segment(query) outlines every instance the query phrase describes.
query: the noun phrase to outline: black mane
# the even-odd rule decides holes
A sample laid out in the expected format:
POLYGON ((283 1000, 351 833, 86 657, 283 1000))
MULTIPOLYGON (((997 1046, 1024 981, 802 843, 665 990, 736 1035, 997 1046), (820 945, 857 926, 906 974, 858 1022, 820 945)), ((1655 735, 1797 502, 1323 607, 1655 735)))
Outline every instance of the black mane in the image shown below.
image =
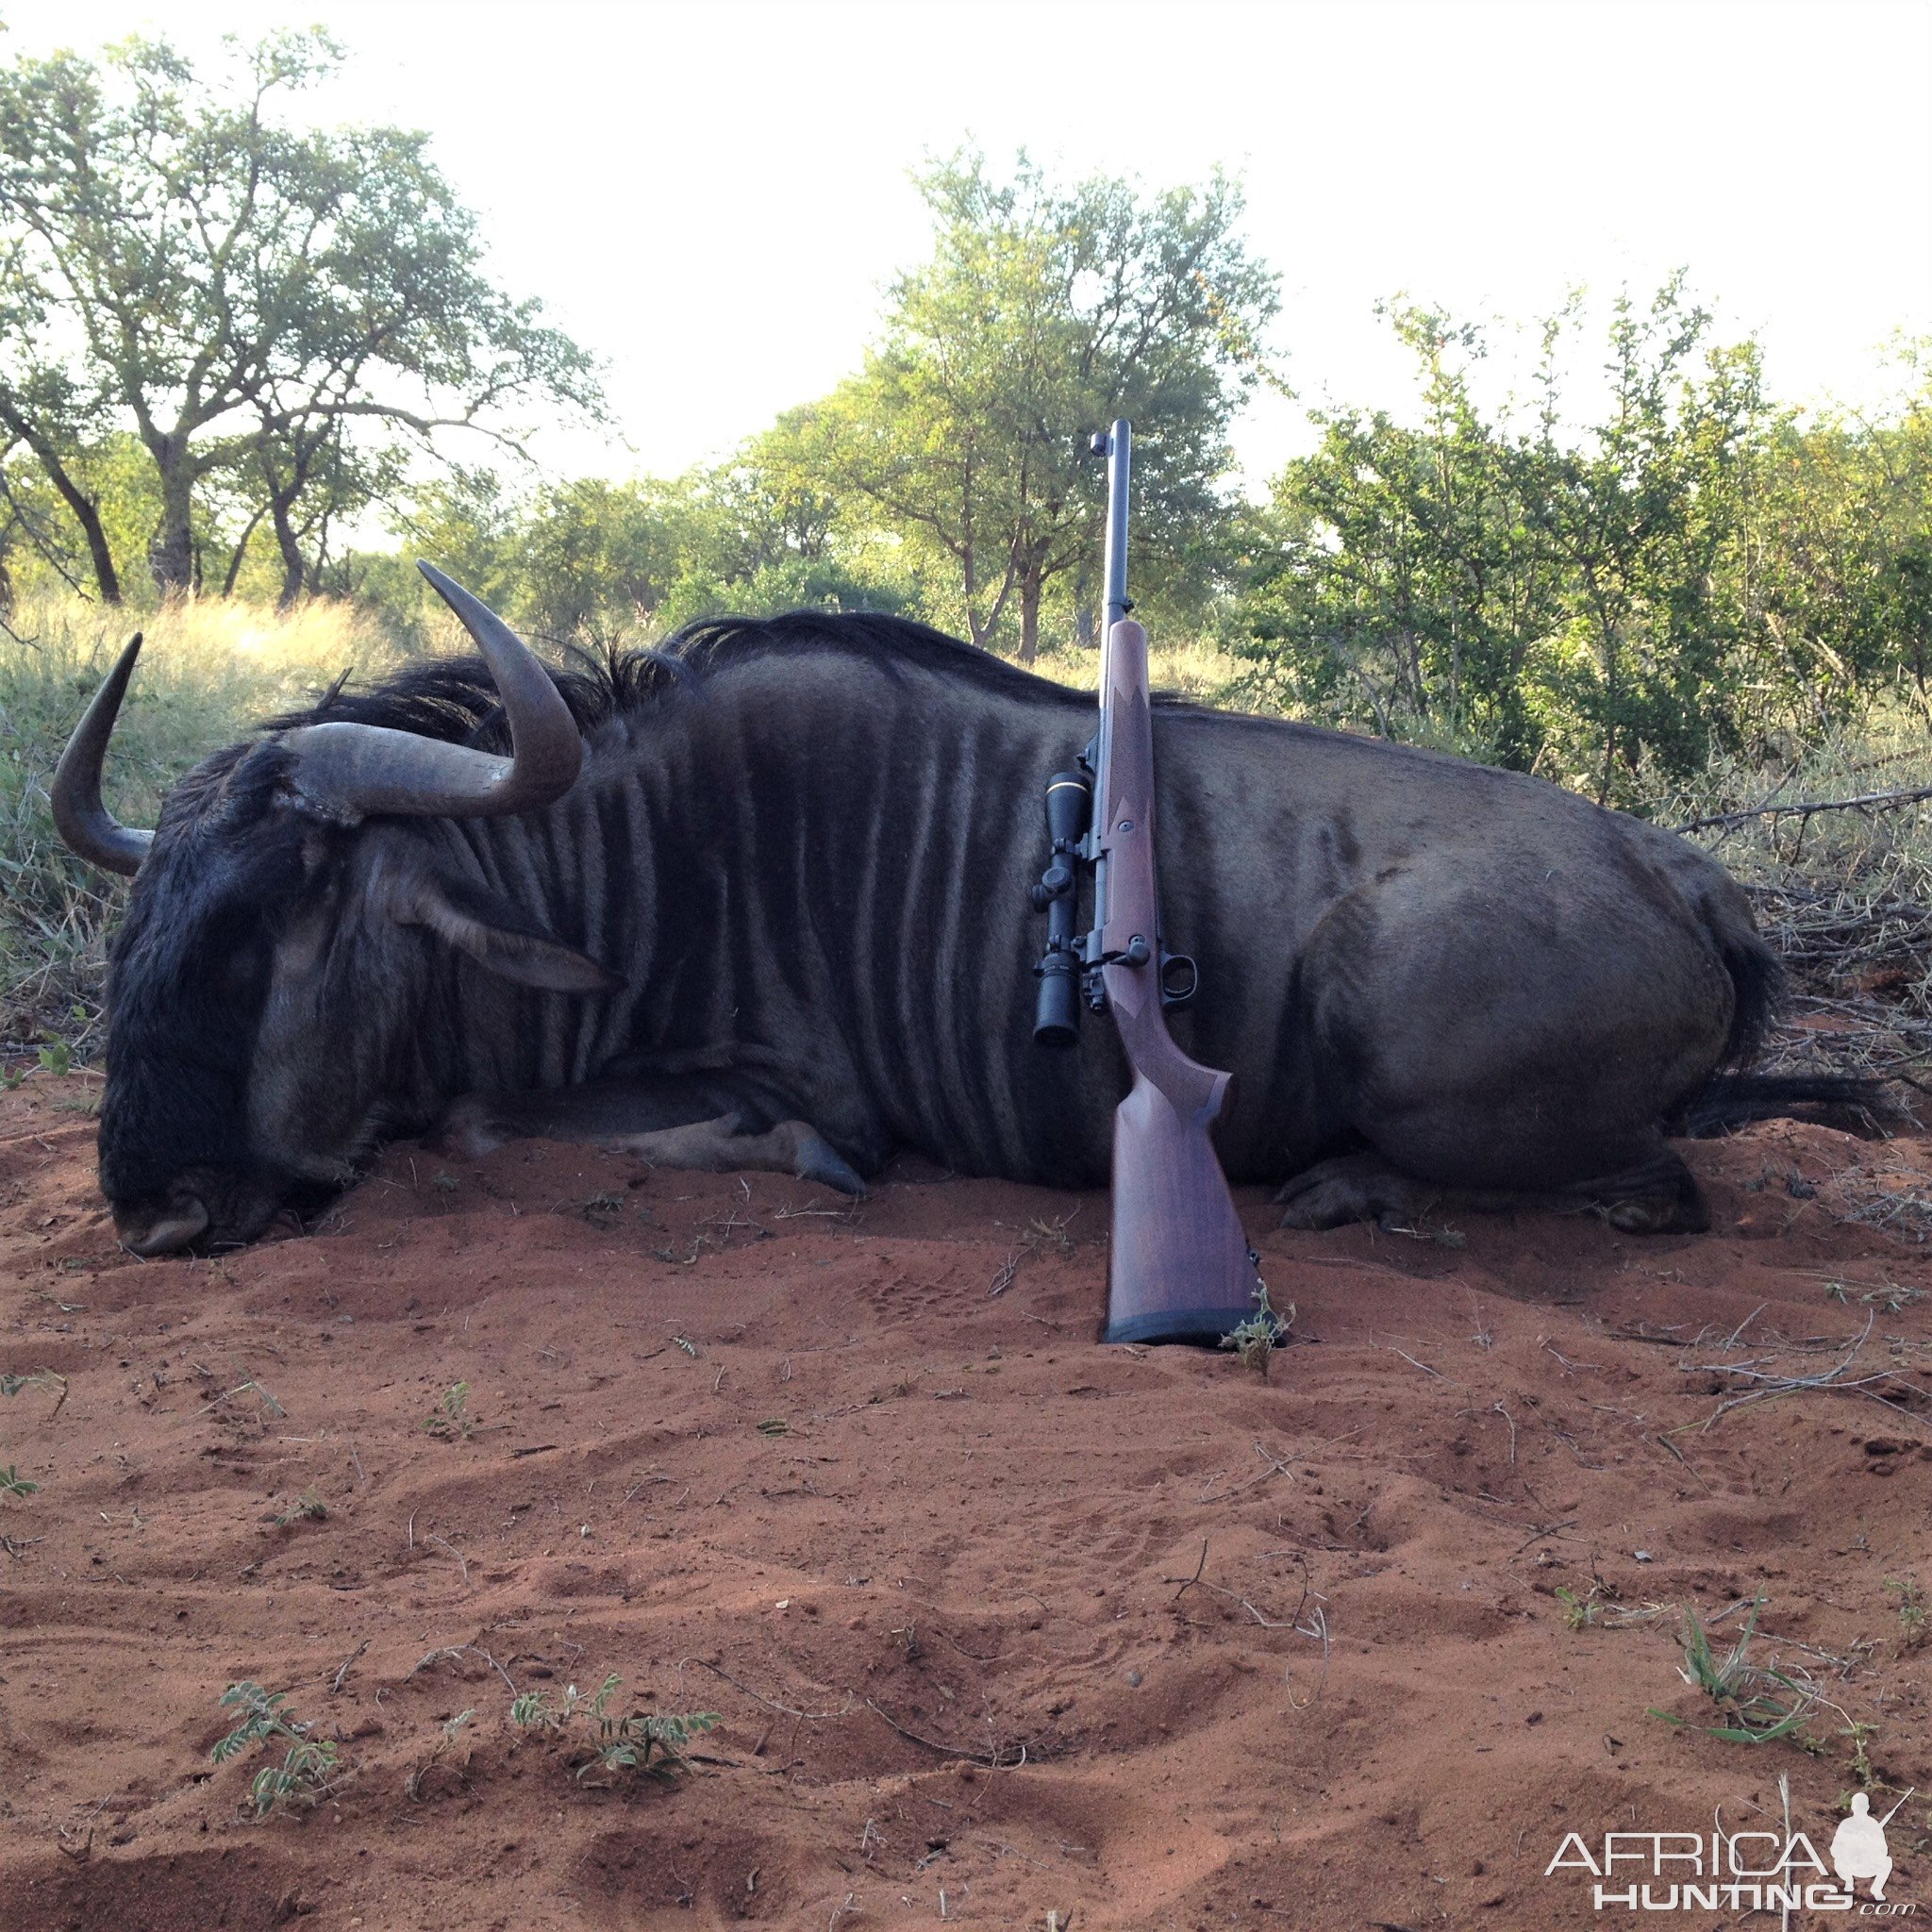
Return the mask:
MULTIPOLYGON (((852 656, 891 675, 909 666, 1006 693, 1091 707, 1091 699, 1027 673, 985 651, 916 621, 884 614, 799 609, 766 618, 731 617, 695 621, 655 648, 612 649, 601 660, 587 650, 573 650, 573 664, 550 671, 580 730, 588 735, 608 722, 641 712, 677 691, 700 688, 713 673, 767 656, 809 654, 852 656)), ((341 680, 311 707, 267 721, 265 733, 325 722, 368 724, 500 753, 508 749, 492 677, 479 655, 414 663, 365 690, 348 690, 341 680)))

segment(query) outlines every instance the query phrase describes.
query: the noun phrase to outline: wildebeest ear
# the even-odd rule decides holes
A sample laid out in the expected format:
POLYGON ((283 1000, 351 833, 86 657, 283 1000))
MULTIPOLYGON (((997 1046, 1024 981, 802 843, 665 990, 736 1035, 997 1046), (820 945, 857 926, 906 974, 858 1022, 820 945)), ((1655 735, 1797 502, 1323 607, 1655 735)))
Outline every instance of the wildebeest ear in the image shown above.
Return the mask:
POLYGON ((469 883, 431 876, 421 880, 403 899, 395 914, 401 924, 425 926, 494 974, 515 982, 548 991, 581 993, 616 991, 625 983, 621 976, 553 936, 513 904, 469 883))

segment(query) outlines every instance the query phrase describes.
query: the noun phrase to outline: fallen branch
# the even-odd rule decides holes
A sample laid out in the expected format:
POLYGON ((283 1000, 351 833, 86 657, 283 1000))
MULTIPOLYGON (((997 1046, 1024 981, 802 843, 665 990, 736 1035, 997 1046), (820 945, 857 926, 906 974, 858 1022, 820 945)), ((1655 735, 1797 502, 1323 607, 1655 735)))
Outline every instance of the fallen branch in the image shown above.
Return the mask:
POLYGON ((1842 799, 1779 804, 1772 803, 1683 822, 1672 828, 1680 833, 1742 824, 1764 818, 1790 815, 1805 818, 1822 812, 1845 809, 1865 810, 1893 809, 1932 799, 1932 787, 1875 792, 1842 799))
POLYGON ((474 1654, 490 1666, 504 1682, 514 1699, 519 1694, 516 1686, 507 1672, 490 1653, 474 1644, 439 1647, 426 1654, 407 1673, 403 1681, 407 1682, 427 1666, 444 1658, 455 1658, 474 1654))
POLYGON ((849 1695, 846 1705, 837 1711, 813 1713, 784 1706, 755 1691, 719 1665, 703 1658, 691 1657, 680 1660, 677 1668, 681 1671, 687 1664, 694 1664, 710 1672, 767 1709, 791 1718, 814 1722, 828 1721, 848 1715, 852 1707, 849 1695))
POLYGON ((339 1693, 351 1668, 370 1647, 370 1640, 363 1640, 343 1661, 335 1674, 330 1686, 330 1694, 339 1693))
POLYGON ((1713 1374, 1730 1376, 1757 1385, 1724 1396, 1711 1415, 1700 1424, 1685 1424, 1705 1430, 1732 1410, 1773 1397, 1814 1391, 1862 1393, 1909 1421, 1919 1421, 1908 1408, 1874 1392, 1876 1385, 1899 1379, 1897 1371, 1888 1368, 1846 1380, 1847 1374, 1871 1333, 1874 1317, 1869 1313, 1865 1327, 1840 1360, 1830 1368, 1812 1375, 1793 1376, 1770 1372, 1752 1363, 1678 1364, 1685 1374, 1713 1374))
POLYGON ((897 1722, 868 1697, 865 1701, 868 1707, 902 1738, 944 1756, 975 1763, 991 1769, 1018 1768, 1026 1762, 1025 1745, 1017 1746, 1018 1757, 1006 1760, 997 1745, 991 1753, 970 1750, 926 1738, 908 1729, 897 1722))

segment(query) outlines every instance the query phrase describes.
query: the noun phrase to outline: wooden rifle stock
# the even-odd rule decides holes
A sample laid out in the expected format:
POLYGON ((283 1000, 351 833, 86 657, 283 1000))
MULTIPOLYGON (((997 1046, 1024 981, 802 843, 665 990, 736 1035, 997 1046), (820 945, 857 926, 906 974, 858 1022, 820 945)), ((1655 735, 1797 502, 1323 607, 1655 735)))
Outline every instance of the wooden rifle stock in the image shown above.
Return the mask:
POLYGON ((1154 836, 1155 787, 1146 634, 1138 623, 1126 619, 1110 625, 1103 663, 1104 749, 1094 808, 1094 851, 1105 871, 1104 920, 1098 930, 1101 980, 1135 1079, 1115 1115, 1108 1341, 1215 1341, 1256 1313, 1257 1266, 1211 1141, 1211 1128, 1232 1099, 1233 1074, 1195 1063, 1176 1046, 1165 1024, 1154 836))

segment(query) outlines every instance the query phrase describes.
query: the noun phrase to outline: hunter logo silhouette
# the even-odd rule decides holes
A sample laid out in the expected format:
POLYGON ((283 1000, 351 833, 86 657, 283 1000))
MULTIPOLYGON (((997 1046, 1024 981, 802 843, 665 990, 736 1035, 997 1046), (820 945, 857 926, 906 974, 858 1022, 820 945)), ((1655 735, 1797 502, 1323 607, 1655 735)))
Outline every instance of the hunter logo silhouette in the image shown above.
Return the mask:
POLYGON ((1838 1826, 1829 1848, 1832 1866, 1848 1891, 1855 1890, 1857 1879, 1871 1880, 1871 1899, 1881 1902, 1885 1900, 1885 1885, 1893 1868, 1884 1828, 1910 1794, 1909 1790, 1880 1820, 1870 1817, 1870 1799, 1863 1790, 1852 1794, 1850 1814, 1838 1826))

